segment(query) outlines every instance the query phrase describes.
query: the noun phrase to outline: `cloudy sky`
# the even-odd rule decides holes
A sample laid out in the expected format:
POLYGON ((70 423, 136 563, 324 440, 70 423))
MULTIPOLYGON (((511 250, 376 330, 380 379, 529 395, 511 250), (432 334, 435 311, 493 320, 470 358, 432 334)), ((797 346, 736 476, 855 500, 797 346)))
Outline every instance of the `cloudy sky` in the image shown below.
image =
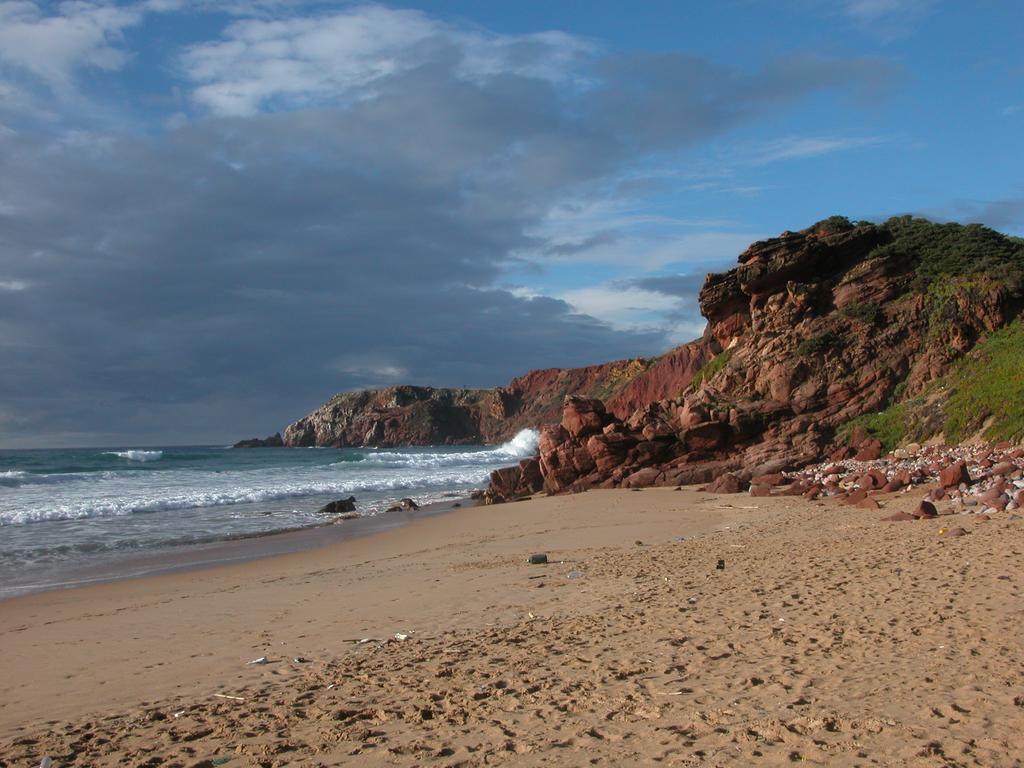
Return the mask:
POLYGON ((222 0, 145 0, 127 3, 0 1, 0 447, 221 442, 276 431, 338 390, 398 383, 493 386, 529 369, 657 354, 702 332, 694 297, 705 272, 727 266, 750 241, 838 213, 866 219, 907 212, 981 222, 1024 234, 1024 102, 1023 5, 992 0, 724 0, 720 2, 464 1, 372 4, 222 0))

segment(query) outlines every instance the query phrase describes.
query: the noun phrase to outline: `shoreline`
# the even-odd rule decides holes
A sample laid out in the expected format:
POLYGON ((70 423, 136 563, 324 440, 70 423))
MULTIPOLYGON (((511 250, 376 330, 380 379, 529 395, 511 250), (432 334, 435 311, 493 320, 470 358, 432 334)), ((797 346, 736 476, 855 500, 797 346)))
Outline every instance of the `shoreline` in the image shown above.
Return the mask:
POLYGON ((1014 627, 1024 601, 1017 553, 1024 547, 1024 525, 1010 518, 961 515, 904 523, 882 522, 883 515, 913 505, 919 494, 880 494, 881 511, 786 496, 755 497, 660 489, 610 490, 461 509, 369 536, 261 560, 28 596, 0 602, 0 752, 11 765, 36 765, 46 755, 58 766, 139 764, 268 766, 289 764, 422 765, 665 763, 683 765, 817 764, 1011 765, 1024 746, 1019 670, 1024 663, 1024 641, 1014 627), (970 534, 956 539, 936 535, 954 520, 970 534), (548 566, 527 565, 527 556, 546 552, 548 566))
POLYGON ((469 508, 477 503, 468 497, 453 497, 449 500, 422 505, 417 511, 406 510, 379 513, 346 520, 338 519, 328 520, 320 524, 285 530, 270 531, 211 541, 190 543, 104 559, 96 563, 75 564, 65 571, 66 579, 39 584, 17 584, 9 589, 0 588, 0 602, 36 594, 69 590, 132 579, 205 569, 310 550, 404 526, 416 520, 450 512, 456 503, 469 508))

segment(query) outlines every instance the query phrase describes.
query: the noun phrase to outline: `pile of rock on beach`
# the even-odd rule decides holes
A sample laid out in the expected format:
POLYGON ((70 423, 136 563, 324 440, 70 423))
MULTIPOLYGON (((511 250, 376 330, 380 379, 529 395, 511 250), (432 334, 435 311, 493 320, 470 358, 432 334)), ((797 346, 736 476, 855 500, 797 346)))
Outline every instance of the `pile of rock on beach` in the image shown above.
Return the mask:
POLYGON ((984 520, 994 514, 1008 512, 1011 516, 1024 505, 1024 448, 1007 443, 990 444, 976 443, 957 446, 908 444, 883 457, 868 459, 853 458, 819 463, 799 470, 752 477, 748 482, 733 474, 722 475, 704 488, 708 491, 726 493, 748 492, 752 496, 793 495, 808 499, 831 498, 861 509, 878 510, 894 494, 921 493, 920 503, 910 512, 900 511, 883 519, 894 522, 933 518, 942 515, 974 513, 984 520))

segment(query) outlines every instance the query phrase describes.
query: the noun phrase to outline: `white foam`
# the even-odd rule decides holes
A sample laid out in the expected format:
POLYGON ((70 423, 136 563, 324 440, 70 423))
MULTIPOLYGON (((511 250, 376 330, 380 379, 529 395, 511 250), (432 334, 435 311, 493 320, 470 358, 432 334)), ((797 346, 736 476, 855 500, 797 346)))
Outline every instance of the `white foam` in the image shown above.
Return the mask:
POLYGON ((169 488, 119 493, 113 498, 68 501, 9 510, 0 510, 0 525, 129 515, 139 513, 150 513, 268 501, 319 495, 408 490, 438 486, 453 486, 477 484, 485 481, 490 471, 483 468, 466 468, 446 472, 425 474, 420 471, 391 472, 385 477, 357 477, 336 481, 306 482, 276 482, 263 485, 235 485, 214 489, 196 489, 178 493, 168 492, 169 488))
MULTIPOLYGON (((495 448, 477 451, 418 452, 404 451, 375 451, 366 456, 363 462, 380 464, 392 467, 403 467, 427 469, 442 467, 471 466, 501 466, 520 459, 536 456, 539 437, 538 431, 530 429, 523 429, 513 439, 495 448)), ((331 467, 339 467, 352 462, 337 462, 331 467)))
POLYGON ((153 450, 132 449, 123 451, 110 451, 104 452, 104 455, 111 455, 128 460, 144 462, 157 460, 162 458, 163 454, 163 450, 153 450))
POLYGON ((495 449, 494 453, 498 455, 505 455, 511 458, 529 458, 534 456, 538 453, 539 435, 538 431, 531 429, 523 429, 514 436, 513 439, 495 449))

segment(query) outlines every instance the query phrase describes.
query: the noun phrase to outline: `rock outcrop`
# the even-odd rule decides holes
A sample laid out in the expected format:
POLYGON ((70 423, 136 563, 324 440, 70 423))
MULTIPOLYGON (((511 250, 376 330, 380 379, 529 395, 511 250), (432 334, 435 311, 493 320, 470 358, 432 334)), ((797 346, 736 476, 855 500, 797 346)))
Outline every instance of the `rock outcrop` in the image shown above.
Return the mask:
POLYGON ((310 414, 288 426, 283 435, 283 444, 294 447, 318 446, 331 447, 504 443, 521 430, 560 420, 564 396, 571 394, 604 399, 610 413, 626 418, 642 404, 679 394, 712 356, 707 343, 699 341, 677 347, 659 358, 638 358, 579 368, 535 370, 513 380, 506 386, 493 389, 449 389, 409 386, 341 393, 310 414))
MULTIPOLYGON (((942 432, 948 377, 966 361, 987 355, 986 344, 1020 315, 1024 302, 1024 244, 979 226, 942 225, 902 216, 879 225, 833 217, 809 228, 752 244, 728 272, 708 275, 698 300, 707 324, 704 336, 656 358, 637 358, 581 368, 534 370, 497 389, 479 390, 401 387, 341 394, 286 429, 282 442, 288 446, 337 446, 499 443, 526 427, 541 428, 538 460, 493 474, 489 499, 509 499, 538 491, 561 492, 596 487, 632 487, 707 482, 731 472, 721 487, 772 492, 767 478, 825 459, 873 461, 892 449, 894 436, 861 420, 895 405, 913 407, 921 437, 942 432)), ((971 406, 969 418, 958 417, 959 431, 976 428, 988 417, 971 406)), ((1024 329, 1010 340, 1001 339, 1003 357, 1024 344, 1024 329)), ((1024 424, 1024 410, 1014 417, 1024 424)))
MULTIPOLYGON (((709 275, 700 294, 700 310, 709 322, 703 339, 686 347, 694 357, 707 360, 679 395, 643 404, 626 417, 592 399, 566 396, 560 422, 541 429, 540 464, 546 491, 555 493, 597 487, 633 487, 702 482, 731 471, 737 485, 785 470, 793 470, 825 458, 871 461, 884 454, 883 441, 862 430, 842 431, 855 418, 881 410, 894 401, 923 397, 977 341, 1016 318, 1023 304, 1021 282, 998 272, 982 274, 968 266, 926 279, 936 260, 917 241, 912 248, 901 226, 918 227, 914 221, 897 220, 892 226, 813 227, 754 244, 739 256, 739 266, 726 273, 709 275)), ((1024 262, 1024 249, 1014 245, 1008 257, 1024 262)), ((754 482, 752 490, 771 489, 770 483, 754 482)))
POLYGON ((242 440, 233 445, 234 448, 255 448, 278 447, 284 447, 284 443, 280 433, 265 438, 254 438, 242 440))

